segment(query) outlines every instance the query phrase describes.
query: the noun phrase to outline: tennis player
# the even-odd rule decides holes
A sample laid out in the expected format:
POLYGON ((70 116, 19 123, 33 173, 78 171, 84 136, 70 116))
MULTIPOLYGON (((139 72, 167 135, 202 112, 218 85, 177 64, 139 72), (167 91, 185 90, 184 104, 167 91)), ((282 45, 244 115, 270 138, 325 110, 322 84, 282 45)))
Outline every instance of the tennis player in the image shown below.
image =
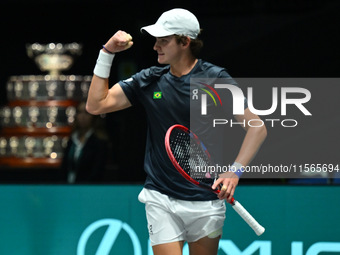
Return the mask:
MULTIPOLYGON (((198 38, 200 27, 198 20, 190 11, 182 9, 173 9, 162 14, 155 24, 141 28, 155 38, 155 43, 153 48, 157 53, 159 65, 164 63, 164 67, 151 67, 137 73, 127 80, 120 81, 110 88, 108 80, 113 59, 116 53, 129 49, 133 44, 131 35, 123 31, 118 31, 108 40, 99 53, 87 101, 87 111, 93 114, 100 114, 116 111, 137 105, 145 108, 148 126, 147 135, 145 161, 145 169, 147 176, 143 189, 139 195, 139 200, 145 204, 149 235, 154 255, 181 255, 184 242, 188 242, 190 254, 201 255, 216 255, 225 219, 225 200, 231 200, 240 177, 232 171, 220 175, 213 188, 221 184, 223 186, 218 197, 212 192, 204 190, 188 182, 176 171, 167 155, 164 144, 164 139, 167 129, 174 124, 180 124, 190 127, 190 78, 196 77, 217 78, 230 77, 226 70, 197 58, 203 42, 198 38)), ((267 135, 265 127, 259 128, 254 128, 247 126, 245 137, 238 155, 235 160, 237 168, 247 165, 253 158, 267 135)), ((240 122, 258 118, 259 117, 251 113, 245 104, 245 113, 234 117, 240 122)))

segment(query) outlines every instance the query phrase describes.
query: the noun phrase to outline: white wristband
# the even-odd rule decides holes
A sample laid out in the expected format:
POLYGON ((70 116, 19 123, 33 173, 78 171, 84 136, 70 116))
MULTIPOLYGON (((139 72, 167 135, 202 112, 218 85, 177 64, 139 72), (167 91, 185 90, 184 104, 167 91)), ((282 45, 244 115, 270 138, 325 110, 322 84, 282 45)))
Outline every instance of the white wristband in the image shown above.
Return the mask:
POLYGON ((111 67, 115 54, 110 54, 100 50, 99 55, 97 60, 96 65, 93 72, 96 76, 103 78, 108 78, 110 74, 111 67))
POLYGON ((236 162, 235 161, 231 167, 230 166, 230 171, 232 171, 234 173, 240 178, 243 173, 245 170, 241 163, 236 162))

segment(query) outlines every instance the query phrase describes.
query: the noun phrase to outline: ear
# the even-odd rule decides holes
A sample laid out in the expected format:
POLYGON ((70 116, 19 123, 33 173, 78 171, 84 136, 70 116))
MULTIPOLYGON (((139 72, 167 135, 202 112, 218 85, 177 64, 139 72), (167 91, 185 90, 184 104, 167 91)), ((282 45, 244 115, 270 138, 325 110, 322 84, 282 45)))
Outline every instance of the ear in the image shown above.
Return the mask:
POLYGON ((185 49, 187 47, 189 47, 191 40, 191 38, 187 36, 186 37, 184 40, 183 39, 181 43, 183 47, 184 45, 185 49))

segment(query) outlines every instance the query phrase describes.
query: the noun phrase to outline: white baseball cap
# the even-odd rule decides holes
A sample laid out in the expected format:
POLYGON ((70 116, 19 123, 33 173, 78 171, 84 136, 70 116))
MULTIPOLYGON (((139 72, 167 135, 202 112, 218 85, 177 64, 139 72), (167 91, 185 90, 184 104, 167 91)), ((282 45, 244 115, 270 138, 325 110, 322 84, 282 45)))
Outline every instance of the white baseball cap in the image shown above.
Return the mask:
POLYGON ((147 31, 151 35, 155 37, 162 37, 176 34, 177 35, 181 35, 188 36, 193 39, 197 38, 200 31, 200 26, 198 21, 194 14, 187 10, 179 8, 177 8, 164 12, 159 18, 155 24, 143 27, 140 29, 147 31))

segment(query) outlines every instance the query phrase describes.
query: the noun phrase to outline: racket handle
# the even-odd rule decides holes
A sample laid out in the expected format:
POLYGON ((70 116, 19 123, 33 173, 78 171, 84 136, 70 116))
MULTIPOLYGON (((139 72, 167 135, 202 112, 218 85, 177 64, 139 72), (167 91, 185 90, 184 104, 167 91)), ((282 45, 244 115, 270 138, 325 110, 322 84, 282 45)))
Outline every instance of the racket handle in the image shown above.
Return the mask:
POLYGON ((238 201, 234 200, 232 206, 233 208, 246 222, 255 232, 258 236, 262 235, 264 233, 265 229, 265 228, 258 223, 250 214, 238 201))

